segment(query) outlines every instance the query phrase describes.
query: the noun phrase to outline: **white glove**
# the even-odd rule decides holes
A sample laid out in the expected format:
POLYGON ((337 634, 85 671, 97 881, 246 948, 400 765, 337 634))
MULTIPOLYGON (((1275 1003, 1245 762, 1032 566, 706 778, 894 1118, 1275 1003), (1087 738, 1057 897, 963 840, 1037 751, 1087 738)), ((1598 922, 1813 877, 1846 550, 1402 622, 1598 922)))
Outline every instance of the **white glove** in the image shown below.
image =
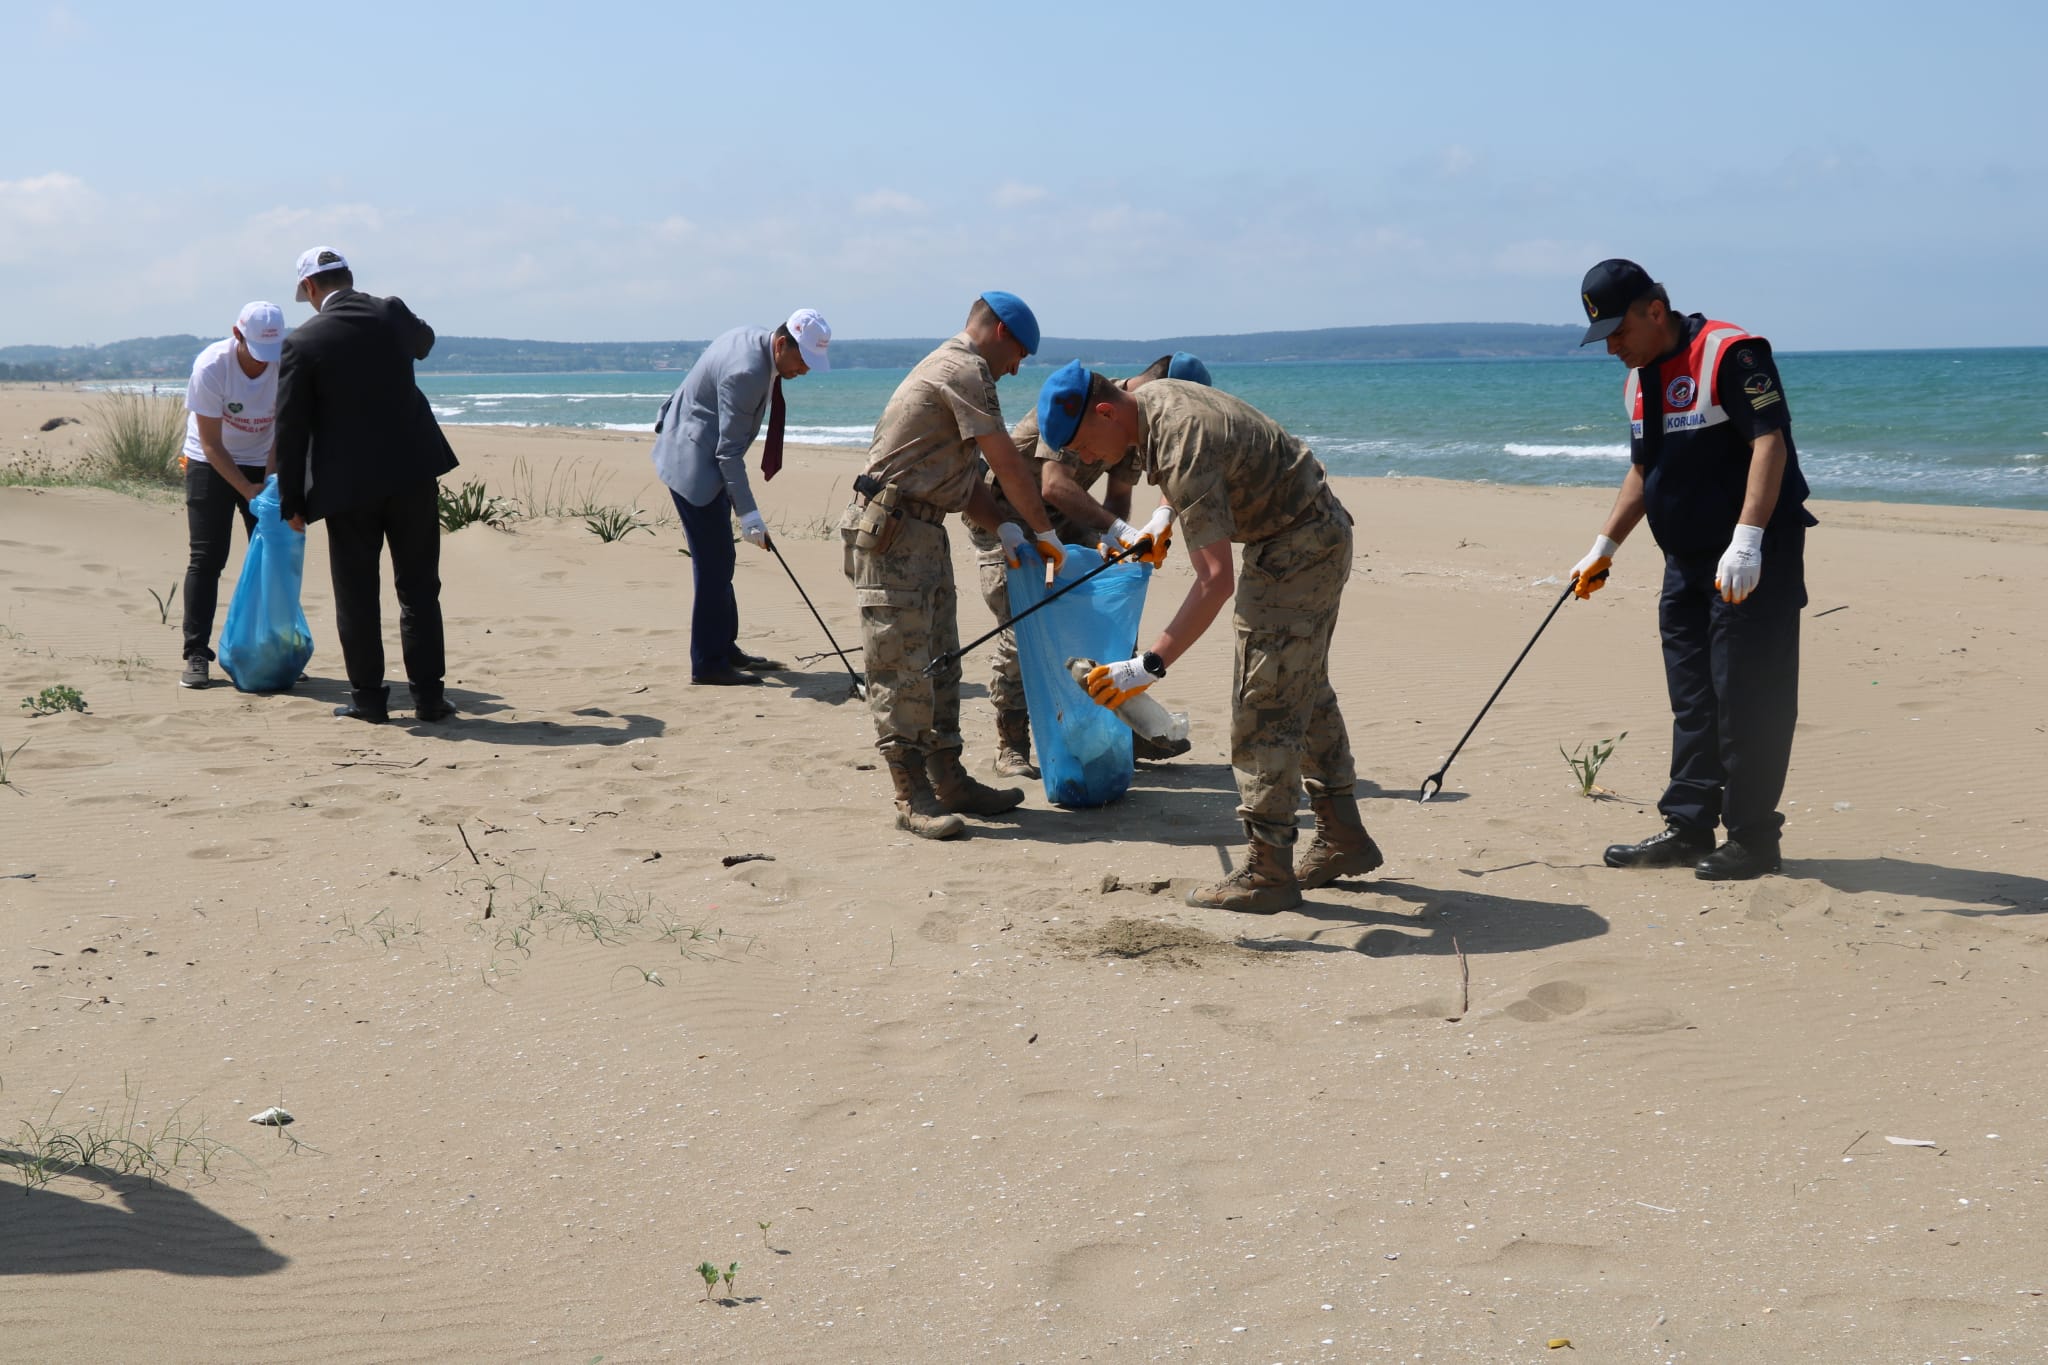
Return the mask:
POLYGON ((1730 544, 1719 561, 1715 581, 1724 601, 1733 604, 1741 603, 1754 591, 1760 581, 1762 562, 1761 544, 1764 532, 1762 528, 1738 523, 1730 544))
POLYGON ((1006 557, 1007 566, 1014 569, 1022 566, 1022 548, 1029 543, 1029 539, 1021 526, 1013 522, 1005 521, 998 526, 997 533, 1006 557))
POLYGON ((1602 533, 1597 536, 1592 548, 1572 569, 1573 593, 1583 601, 1605 585, 1612 558, 1620 545, 1602 533))
POLYGON ((1120 517, 1113 519, 1111 525, 1104 534, 1106 540, 1113 541, 1116 548, 1125 548, 1134 543, 1142 533, 1120 517))
POLYGON ((1142 534, 1157 538, 1173 523, 1173 510, 1170 505, 1162 502, 1142 529, 1142 534))
POLYGON ((739 516, 742 537, 750 544, 758 548, 766 548, 769 543, 768 531, 764 520, 758 511, 750 511, 739 516))

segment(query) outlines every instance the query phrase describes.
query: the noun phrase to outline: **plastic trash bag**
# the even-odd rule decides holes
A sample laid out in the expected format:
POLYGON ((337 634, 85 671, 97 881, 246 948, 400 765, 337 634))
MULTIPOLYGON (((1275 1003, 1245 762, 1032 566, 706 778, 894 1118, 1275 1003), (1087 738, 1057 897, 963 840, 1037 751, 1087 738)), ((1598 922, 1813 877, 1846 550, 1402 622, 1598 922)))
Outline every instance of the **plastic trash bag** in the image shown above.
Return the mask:
POLYGON ((288 689, 297 681, 315 650, 301 603, 306 537, 283 522, 276 475, 270 475, 250 507, 257 521, 219 639, 218 662, 240 692, 268 692, 288 689))
MULTIPOLYGON (((1134 768, 1132 730, 1116 713, 1095 703, 1067 671, 1067 659, 1077 656, 1120 660, 1133 655, 1152 566, 1133 560, 1119 563, 1012 627, 1046 798, 1059 806, 1094 807, 1114 801, 1127 791, 1134 768)), ((1008 594, 1013 618, 1103 563, 1094 548, 1068 544, 1064 566, 1052 588, 1045 587, 1043 562, 1026 553, 1023 566, 1008 572, 1008 594)))

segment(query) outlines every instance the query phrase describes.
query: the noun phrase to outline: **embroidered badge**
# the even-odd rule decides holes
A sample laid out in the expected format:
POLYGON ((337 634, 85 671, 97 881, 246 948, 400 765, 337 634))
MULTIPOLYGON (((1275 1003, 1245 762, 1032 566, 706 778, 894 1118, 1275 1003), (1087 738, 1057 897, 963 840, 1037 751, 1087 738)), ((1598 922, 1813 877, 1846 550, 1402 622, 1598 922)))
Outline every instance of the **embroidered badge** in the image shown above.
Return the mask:
POLYGON ((1753 398, 1768 392, 1772 386, 1772 379, 1768 374, 1758 373, 1750 376, 1743 382, 1743 391, 1753 398))
POLYGON ((1666 406, 1668 410, 1680 410, 1690 407, 1696 395, 1696 387, 1694 379, 1688 375, 1680 375, 1669 383, 1666 392, 1666 406))

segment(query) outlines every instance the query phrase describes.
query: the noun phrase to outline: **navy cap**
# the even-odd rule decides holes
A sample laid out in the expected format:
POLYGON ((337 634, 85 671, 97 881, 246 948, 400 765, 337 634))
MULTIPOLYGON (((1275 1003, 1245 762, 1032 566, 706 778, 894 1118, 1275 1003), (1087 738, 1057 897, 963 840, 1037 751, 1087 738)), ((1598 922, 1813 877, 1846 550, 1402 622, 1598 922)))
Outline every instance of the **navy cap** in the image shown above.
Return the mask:
POLYGON ((1041 342, 1039 325, 1031 309, 1017 296, 1008 292, 991 290, 980 295, 981 300, 986 303, 1023 347, 1027 355, 1035 355, 1041 342))
POLYGON ((1195 383, 1207 386, 1213 386, 1212 378, 1207 366, 1198 357, 1186 352, 1174 352, 1171 358, 1166 377, 1195 383))
POLYGON ((1581 346, 1606 339, 1622 325, 1628 307, 1653 289, 1656 284, 1640 265, 1625 259, 1615 258, 1602 261, 1589 270, 1582 281, 1582 300, 1589 324, 1581 346))
POLYGON ((1072 441, 1087 410, 1087 401, 1093 375, 1077 360, 1060 367, 1042 386, 1037 405, 1037 414, 1041 442, 1056 451, 1064 450, 1072 441))

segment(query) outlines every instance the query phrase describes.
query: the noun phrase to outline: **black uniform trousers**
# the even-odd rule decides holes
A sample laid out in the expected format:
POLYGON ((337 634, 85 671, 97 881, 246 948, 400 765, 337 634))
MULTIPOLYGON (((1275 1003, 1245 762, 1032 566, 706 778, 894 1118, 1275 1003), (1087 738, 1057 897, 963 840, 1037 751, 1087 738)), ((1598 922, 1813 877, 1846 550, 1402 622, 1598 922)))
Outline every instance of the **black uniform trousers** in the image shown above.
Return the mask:
POLYGON ((443 700, 445 652, 438 571, 440 537, 437 479, 427 478, 376 500, 325 518, 337 625, 348 679, 356 706, 373 712, 385 709, 389 696, 384 681, 385 656, 380 613, 380 560, 386 542, 390 548, 395 592, 400 606, 400 635, 403 663, 416 707, 443 700))
POLYGON ((1797 714, 1800 613, 1807 601, 1803 569, 1804 527, 1772 532, 1764 541, 1762 575, 1756 590, 1740 605, 1723 602, 1714 584, 1719 557, 1667 555, 1659 618, 1670 702, 1674 716, 1670 784, 1658 807, 1669 823, 1709 840, 1720 823, 1732 839, 1754 849, 1776 849, 1784 821, 1777 808, 1785 783, 1797 714))

